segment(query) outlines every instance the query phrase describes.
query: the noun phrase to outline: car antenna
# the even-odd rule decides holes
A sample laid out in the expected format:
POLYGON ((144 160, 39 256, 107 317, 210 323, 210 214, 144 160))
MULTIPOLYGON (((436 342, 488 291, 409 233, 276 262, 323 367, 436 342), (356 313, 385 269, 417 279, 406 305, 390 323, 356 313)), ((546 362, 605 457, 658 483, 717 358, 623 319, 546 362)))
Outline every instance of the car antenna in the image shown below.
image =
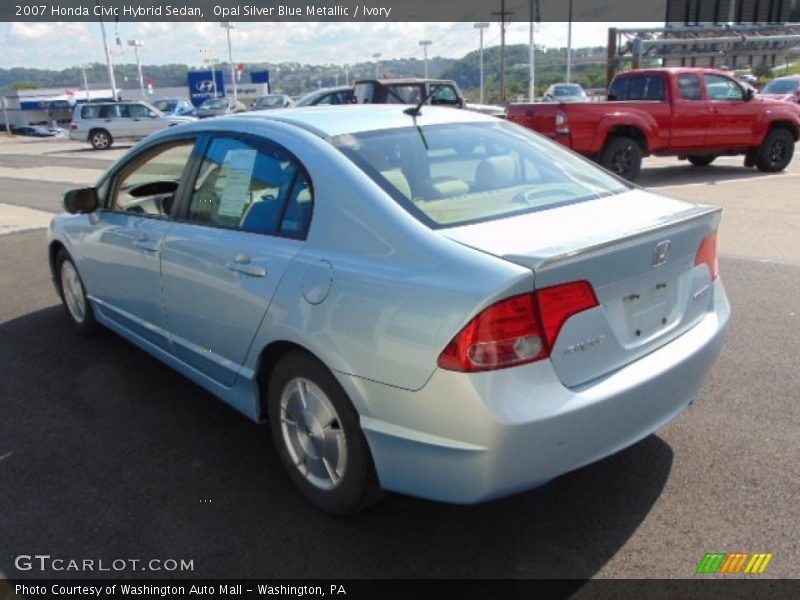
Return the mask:
POLYGON ((421 113, 421 108, 438 90, 444 84, 435 84, 431 89, 427 95, 422 98, 422 99, 416 106, 407 108, 403 112, 413 117, 418 117, 421 113))

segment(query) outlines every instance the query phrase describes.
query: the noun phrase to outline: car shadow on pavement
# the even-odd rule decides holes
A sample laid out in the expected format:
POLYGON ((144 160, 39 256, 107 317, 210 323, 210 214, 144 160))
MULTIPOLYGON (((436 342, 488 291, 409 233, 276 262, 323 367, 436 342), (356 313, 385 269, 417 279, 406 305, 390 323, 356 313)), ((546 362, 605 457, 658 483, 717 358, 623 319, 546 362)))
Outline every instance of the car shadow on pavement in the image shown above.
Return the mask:
POLYGON ((254 425, 217 399, 114 334, 83 339, 72 331, 60 307, 49 307, 0 325, 0 569, 9 577, 146 577, 397 578, 420 577, 455 578, 589 578, 600 570, 639 527, 662 492, 672 467, 673 450, 655 435, 601 462, 557 479, 538 490, 476 506, 452 506, 392 494, 361 515, 337 520, 319 513, 298 494, 283 473, 265 426, 254 425), (17 570, 15 556, 35 553, 76 560, 165 559, 193 561, 193 571, 177 572, 131 570, 98 572, 17 570))
POLYGON ((648 188, 666 187, 690 184, 700 184, 713 185, 731 180, 754 179, 781 175, 774 173, 764 173, 752 168, 736 165, 715 164, 705 167, 695 167, 685 162, 681 162, 673 166, 650 168, 645 165, 635 183, 640 186, 648 188))

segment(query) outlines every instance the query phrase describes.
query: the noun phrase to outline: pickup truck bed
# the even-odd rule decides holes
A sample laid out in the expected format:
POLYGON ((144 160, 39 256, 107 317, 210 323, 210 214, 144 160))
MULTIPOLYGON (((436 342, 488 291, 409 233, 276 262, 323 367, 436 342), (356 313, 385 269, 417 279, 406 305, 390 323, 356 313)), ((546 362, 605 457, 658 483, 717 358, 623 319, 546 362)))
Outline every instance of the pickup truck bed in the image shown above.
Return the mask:
POLYGON ((745 164, 766 171, 781 171, 791 162, 795 143, 800 135, 800 106, 756 97, 724 72, 711 69, 685 68, 630 71, 617 76, 609 89, 609 101, 593 103, 552 103, 512 104, 508 110, 508 119, 544 135, 596 161, 606 168, 627 179, 635 179, 639 172, 643 155, 674 155, 700 166, 707 166, 719 155, 745 154, 745 164))

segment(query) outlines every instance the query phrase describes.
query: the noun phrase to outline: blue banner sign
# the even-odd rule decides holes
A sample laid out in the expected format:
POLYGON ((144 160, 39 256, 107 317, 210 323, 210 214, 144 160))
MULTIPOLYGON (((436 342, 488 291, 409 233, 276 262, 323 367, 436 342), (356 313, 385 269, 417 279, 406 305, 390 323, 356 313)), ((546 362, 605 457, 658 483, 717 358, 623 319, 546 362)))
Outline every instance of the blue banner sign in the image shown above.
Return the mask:
POLYGON ((225 89, 222 71, 190 71, 188 74, 188 84, 191 101, 194 106, 198 106, 208 99, 218 97, 223 97, 225 93, 225 89))
POLYGON ((257 84, 270 83, 270 74, 269 70, 264 70, 260 71, 251 71, 250 76, 251 82, 257 84))

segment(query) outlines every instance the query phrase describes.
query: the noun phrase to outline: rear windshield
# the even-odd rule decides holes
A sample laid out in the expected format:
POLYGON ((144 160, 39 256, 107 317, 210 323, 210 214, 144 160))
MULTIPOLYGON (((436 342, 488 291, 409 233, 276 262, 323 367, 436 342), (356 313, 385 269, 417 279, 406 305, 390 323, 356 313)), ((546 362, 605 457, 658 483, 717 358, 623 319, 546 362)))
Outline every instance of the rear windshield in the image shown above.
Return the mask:
POLYGON ((488 123, 433 125, 419 128, 411 127, 336 136, 332 141, 337 147, 415 217, 432 228, 450 227, 543 210, 624 192, 629 186, 588 161, 521 127, 500 120, 488 123))
POLYGON ((582 87, 578 85, 562 85, 554 87, 554 94, 557 96, 579 96, 586 95, 582 87))
POLYGON ((761 93, 772 94, 788 94, 794 92, 800 88, 800 79, 793 79, 795 80, 787 79, 782 80, 780 79, 776 79, 767 84, 761 93))

